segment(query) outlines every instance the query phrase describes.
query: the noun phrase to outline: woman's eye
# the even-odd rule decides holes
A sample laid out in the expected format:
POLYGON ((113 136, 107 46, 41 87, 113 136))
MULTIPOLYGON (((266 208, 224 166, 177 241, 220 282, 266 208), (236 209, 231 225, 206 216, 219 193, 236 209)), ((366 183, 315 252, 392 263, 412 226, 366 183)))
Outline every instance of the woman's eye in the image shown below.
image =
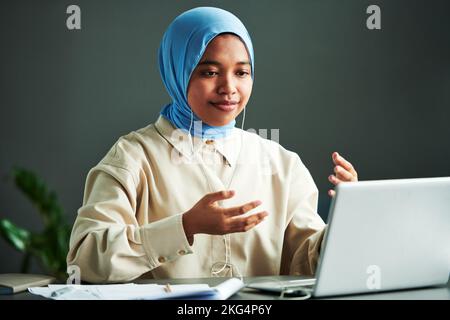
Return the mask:
POLYGON ((212 77, 218 74, 217 72, 213 71, 206 71, 201 74, 207 77, 212 77))
POLYGON ((245 77, 245 76, 249 75, 249 72, 245 71, 238 71, 237 74, 239 77, 245 77))
MULTIPOLYGON (((203 76, 209 78, 214 77, 219 75, 219 72, 215 71, 204 71, 200 74, 203 76)), ((239 71, 235 74, 239 77, 245 77, 249 75, 249 72, 245 71, 239 71)))

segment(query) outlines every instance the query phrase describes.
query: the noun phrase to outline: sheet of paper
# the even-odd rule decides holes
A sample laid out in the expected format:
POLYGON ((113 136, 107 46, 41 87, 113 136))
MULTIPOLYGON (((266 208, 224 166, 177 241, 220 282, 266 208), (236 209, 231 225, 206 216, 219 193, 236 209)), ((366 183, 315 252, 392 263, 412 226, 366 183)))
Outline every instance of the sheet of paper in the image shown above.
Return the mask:
POLYGON ((227 299, 233 294, 242 288, 244 285, 242 281, 236 278, 232 278, 227 280, 215 287, 203 284, 171 285, 171 292, 166 292, 164 285, 150 284, 126 284, 104 285, 49 285, 46 287, 36 287, 28 288, 30 293, 40 295, 47 298, 58 300, 138 300, 169 299, 183 298, 192 299, 227 299))
POLYGON ((225 300, 240 290, 245 286, 242 280, 236 278, 232 278, 230 279, 225 281, 213 288, 218 292, 218 299, 223 300, 225 300))

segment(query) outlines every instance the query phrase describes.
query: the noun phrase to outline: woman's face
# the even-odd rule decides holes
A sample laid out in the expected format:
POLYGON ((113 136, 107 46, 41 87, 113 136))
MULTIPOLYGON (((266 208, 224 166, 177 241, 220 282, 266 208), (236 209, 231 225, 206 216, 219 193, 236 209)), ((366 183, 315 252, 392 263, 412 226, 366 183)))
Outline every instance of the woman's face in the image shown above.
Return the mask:
POLYGON ((250 59, 245 46, 238 36, 228 34, 218 36, 211 41, 207 47, 199 63, 193 72, 189 82, 187 96, 189 105, 197 116, 204 122, 211 126, 223 126, 229 123, 237 117, 247 104, 252 90, 253 81, 251 75, 251 68, 250 59))

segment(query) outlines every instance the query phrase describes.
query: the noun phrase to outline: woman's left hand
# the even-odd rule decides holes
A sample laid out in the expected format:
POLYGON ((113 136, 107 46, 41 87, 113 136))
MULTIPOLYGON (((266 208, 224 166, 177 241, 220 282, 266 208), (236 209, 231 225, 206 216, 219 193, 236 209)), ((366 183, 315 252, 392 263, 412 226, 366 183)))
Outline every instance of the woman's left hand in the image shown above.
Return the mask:
MULTIPOLYGON (((354 182, 358 181, 358 175, 352 164, 349 162, 336 152, 333 152, 332 157, 334 164, 334 174, 328 177, 329 181, 335 186, 342 182, 354 182)), ((335 195, 335 191, 330 189, 327 194, 332 197, 335 195)))

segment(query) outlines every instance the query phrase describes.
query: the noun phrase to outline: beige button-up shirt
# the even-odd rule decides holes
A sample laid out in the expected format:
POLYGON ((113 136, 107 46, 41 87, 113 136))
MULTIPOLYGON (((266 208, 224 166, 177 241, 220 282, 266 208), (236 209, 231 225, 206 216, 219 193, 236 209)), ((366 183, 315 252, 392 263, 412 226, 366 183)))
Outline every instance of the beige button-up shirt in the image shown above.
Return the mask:
POLYGON ((181 130, 174 128, 170 122, 160 115, 155 123, 120 138, 101 161, 88 173, 83 202, 73 227, 67 259, 68 265, 77 265, 80 269, 81 279, 90 282, 115 282, 130 281, 137 278, 157 278, 210 277, 213 265, 225 261, 230 263, 233 275, 254 276, 287 274, 310 275, 314 273, 323 236, 325 224, 317 213, 318 191, 310 174, 296 153, 288 151, 278 144, 237 128, 226 138, 209 141, 192 138, 181 130), (239 206, 254 200, 261 200, 263 204, 245 215, 265 210, 269 214, 263 222, 246 232, 227 235, 230 251, 227 256, 224 236, 196 234, 192 246, 188 243, 182 224, 182 214, 190 209, 206 194, 222 190, 235 190, 235 196, 219 204, 225 207, 239 206))

